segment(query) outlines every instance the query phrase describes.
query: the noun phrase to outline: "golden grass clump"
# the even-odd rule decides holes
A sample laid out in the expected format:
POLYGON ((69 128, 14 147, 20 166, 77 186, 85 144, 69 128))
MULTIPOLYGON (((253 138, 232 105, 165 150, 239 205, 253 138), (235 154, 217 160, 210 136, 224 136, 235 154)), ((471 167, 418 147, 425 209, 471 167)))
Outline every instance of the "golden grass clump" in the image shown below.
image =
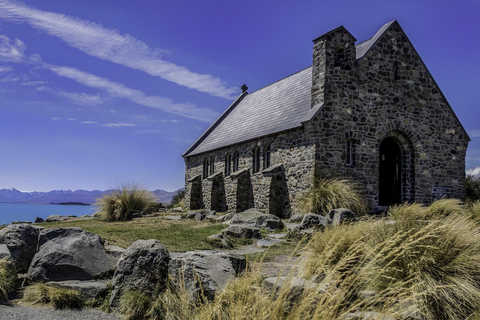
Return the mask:
POLYGON ((97 212, 100 216, 109 221, 120 221, 131 220, 133 213, 139 212, 142 213, 150 209, 153 204, 157 202, 155 195, 149 191, 136 184, 131 184, 129 185, 125 185, 98 199, 95 204, 98 208, 97 212))
POLYGON ((302 213, 316 213, 322 215, 326 215, 332 210, 338 208, 346 208, 354 212, 359 215, 367 214, 368 208, 366 201, 362 195, 360 185, 356 182, 344 179, 334 178, 317 178, 311 191, 299 201, 298 208, 302 213))
POLYGON ((50 304, 56 309, 80 309, 83 307, 84 303, 83 299, 78 291, 65 288, 58 287, 48 286, 44 284, 35 284, 26 288, 24 292, 24 299, 35 304, 40 304, 45 305, 50 304))
POLYGON ((4 259, 0 259, 0 301, 8 301, 8 295, 15 289, 17 276, 16 274, 14 265, 11 262, 4 259))

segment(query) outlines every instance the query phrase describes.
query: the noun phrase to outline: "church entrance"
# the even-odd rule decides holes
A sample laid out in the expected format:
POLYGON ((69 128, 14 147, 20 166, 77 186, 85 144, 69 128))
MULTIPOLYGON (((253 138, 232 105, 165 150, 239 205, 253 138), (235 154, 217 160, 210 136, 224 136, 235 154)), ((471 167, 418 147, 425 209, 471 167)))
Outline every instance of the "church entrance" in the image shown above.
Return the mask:
POLYGON ((401 203, 402 201, 402 154, 400 146, 393 137, 387 137, 381 142, 380 147, 379 179, 379 206, 388 206, 401 203))

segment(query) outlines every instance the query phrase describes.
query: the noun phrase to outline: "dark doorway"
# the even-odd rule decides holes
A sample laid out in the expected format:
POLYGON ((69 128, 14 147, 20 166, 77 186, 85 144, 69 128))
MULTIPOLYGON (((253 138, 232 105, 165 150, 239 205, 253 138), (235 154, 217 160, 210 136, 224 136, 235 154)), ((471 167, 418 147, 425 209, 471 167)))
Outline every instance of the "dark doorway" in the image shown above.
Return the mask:
POLYGON ((379 206, 388 206, 401 203, 402 201, 402 183, 401 179, 402 175, 402 159, 400 146, 397 143, 394 138, 389 137, 384 139, 380 145, 379 183, 379 206))
POLYGON ((212 182, 211 203, 211 210, 222 212, 226 211, 226 206, 225 189, 224 185, 223 178, 220 174, 219 177, 215 178, 212 182))
POLYGON ((242 212, 252 207, 253 207, 253 193, 252 186, 249 174, 243 174, 238 177, 237 184, 236 207, 236 212, 242 212))

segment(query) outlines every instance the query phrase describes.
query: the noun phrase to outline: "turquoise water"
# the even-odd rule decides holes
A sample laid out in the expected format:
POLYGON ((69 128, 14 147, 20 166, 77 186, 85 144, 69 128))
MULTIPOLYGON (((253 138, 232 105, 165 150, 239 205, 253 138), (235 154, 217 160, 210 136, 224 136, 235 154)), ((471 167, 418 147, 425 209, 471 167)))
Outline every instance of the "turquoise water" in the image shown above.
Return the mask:
POLYGON ((94 206, 59 205, 37 204, 22 204, 0 203, 0 225, 9 223, 13 221, 34 221, 36 217, 46 218, 50 215, 58 214, 59 215, 73 215, 80 216, 84 214, 92 214, 96 211, 94 206))

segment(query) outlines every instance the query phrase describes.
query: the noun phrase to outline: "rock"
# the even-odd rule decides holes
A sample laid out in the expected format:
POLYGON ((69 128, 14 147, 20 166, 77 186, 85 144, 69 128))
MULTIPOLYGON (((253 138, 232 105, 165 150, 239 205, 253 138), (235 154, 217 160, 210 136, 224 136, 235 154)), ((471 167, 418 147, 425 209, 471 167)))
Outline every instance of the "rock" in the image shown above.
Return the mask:
POLYGON ((169 274, 176 285, 185 288, 190 294, 193 301, 198 302, 214 299, 216 292, 223 289, 227 282, 231 279, 241 274, 246 268, 246 259, 241 256, 225 253, 220 253, 209 251, 196 251, 185 253, 177 256, 170 261, 169 266, 169 274))
POLYGON ((256 246, 261 248, 264 247, 270 247, 278 244, 285 241, 286 240, 281 239, 277 239, 268 238, 264 239, 260 239, 256 242, 256 246))
POLYGON ((173 208, 172 211, 173 212, 183 212, 183 208, 181 207, 175 207, 177 208, 173 208))
POLYGON ((30 221, 14 221, 9 224, 11 224, 15 225, 16 224, 32 224, 32 222, 30 221))
POLYGON ((11 255, 9 250, 6 244, 0 244, 0 259, 11 259, 11 255))
POLYGON ((45 222, 54 222, 67 220, 68 218, 64 216, 58 215, 52 215, 48 216, 45 220, 45 222))
POLYGON ((34 222, 35 223, 39 223, 44 222, 44 219, 40 217, 37 217, 34 222))
POLYGON ((207 241, 213 244, 214 245, 221 247, 230 247, 232 246, 230 242, 227 237, 223 234, 217 234, 207 237, 207 241))
POLYGON ((304 216, 300 225, 300 229, 306 229, 314 227, 315 228, 320 228, 322 229, 330 225, 330 220, 327 218, 317 214, 309 213, 304 216))
POLYGON ((226 214, 222 216, 219 216, 214 220, 222 222, 223 221, 228 221, 232 219, 235 214, 233 213, 230 213, 226 214))
POLYGON ((28 269, 37 250, 40 231, 44 228, 27 224, 19 224, 15 225, 10 225, 0 231, 0 244, 4 244, 7 246, 11 256, 19 272, 26 272, 28 269))
POLYGON ((189 211, 187 212, 185 217, 188 219, 194 219, 196 214, 196 212, 194 211, 189 211))
POLYGON ((338 209, 334 209, 329 212, 328 216, 332 222, 332 225, 338 225, 347 222, 353 222, 358 220, 358 216, 354 213, 348 209, 344 208, 336 208, 338 209))
POLYGON ((205 220, 212 220, 212 221, 217 219, 219 217, 216 215, 207 215, 205 218, 205 220))
POLYGON ((207 215, 207 212, 205 211, 197 211, 195 215, 195 219, 201 221, 205 219, 207 215))
POLYGON ((260 239, 261 237, 260 229, 258 228, 246 225, 230 225, 230 226, 222 231, 222 233, 226 236, 228 236, 238 238, 252 239, 253 238, 260 239))
POLYGON ((53 281, 76 280, 90 280, 104 275, 114 269, 117 261, 117 259, 106 253, 103 244, 103 240, 97 235, 79 228, 56 228, 54 229, 44 229, 40 232, 38 244, 38 251, 35 255, 28 271, 28 278, 35 281, 53 281))
POLYGON ((112 245, 105 245, 105 251, 109 254, 118 259, 120 258, 122 254, 127 250, 118 246, 112 245))
POLYGON ((255 209, 249 209, 241 213, 234 215, 230 222, 231 225, 248 225, 254 227, 261 228, 278 229, 283 228, 283 224, 280 218, 274 215, 270 214, 263 213, 255 209))
POLYGON ((396 319, 392 317, 378 312, 358 311, 359 312, 350 313, 346 315, 343 319, 356 320, 392 320, 396 319))
POLYGON ((296 214, 290 217, 289 222, 293 223, 294 222, 301 222, 304 216, 303 214, 296 214))
POLYGON ((124 253, 118 261, 114 276, 112 283, 112 291, 110 301, 110 307, 116 307, 121 296, 130 289, 136 290, 151 297, 158 289, 166 285, 168 277, 168 266, 170 259, 170 255, 165 246, 157 240, 149 239, 151 240, 138 240, 131 245, 124 253))
POLYGON ((291 278, 287 276, 283 276, 281 277, 272 277, 264 279, 263 283, 263 287, 272 292, 276 294, 279 292, 282 287, 287 286, 289 291, 286 298, 290 301, 294 301, 306 290, 312 290, 316 288, 318 284, 312 281, 304 279, 305 278, 295 277, 291 278))
POLYGON ((95 281, 97 280, 86 281, 70 280, 68 281, 53 281, 45 283, 48 286, 52 286, 65 288, 75 290, 79 292, 84 301, 88 301, 89 300, 94 299, 98 296, 106 293, 108 286, 109 280, 95 281))

